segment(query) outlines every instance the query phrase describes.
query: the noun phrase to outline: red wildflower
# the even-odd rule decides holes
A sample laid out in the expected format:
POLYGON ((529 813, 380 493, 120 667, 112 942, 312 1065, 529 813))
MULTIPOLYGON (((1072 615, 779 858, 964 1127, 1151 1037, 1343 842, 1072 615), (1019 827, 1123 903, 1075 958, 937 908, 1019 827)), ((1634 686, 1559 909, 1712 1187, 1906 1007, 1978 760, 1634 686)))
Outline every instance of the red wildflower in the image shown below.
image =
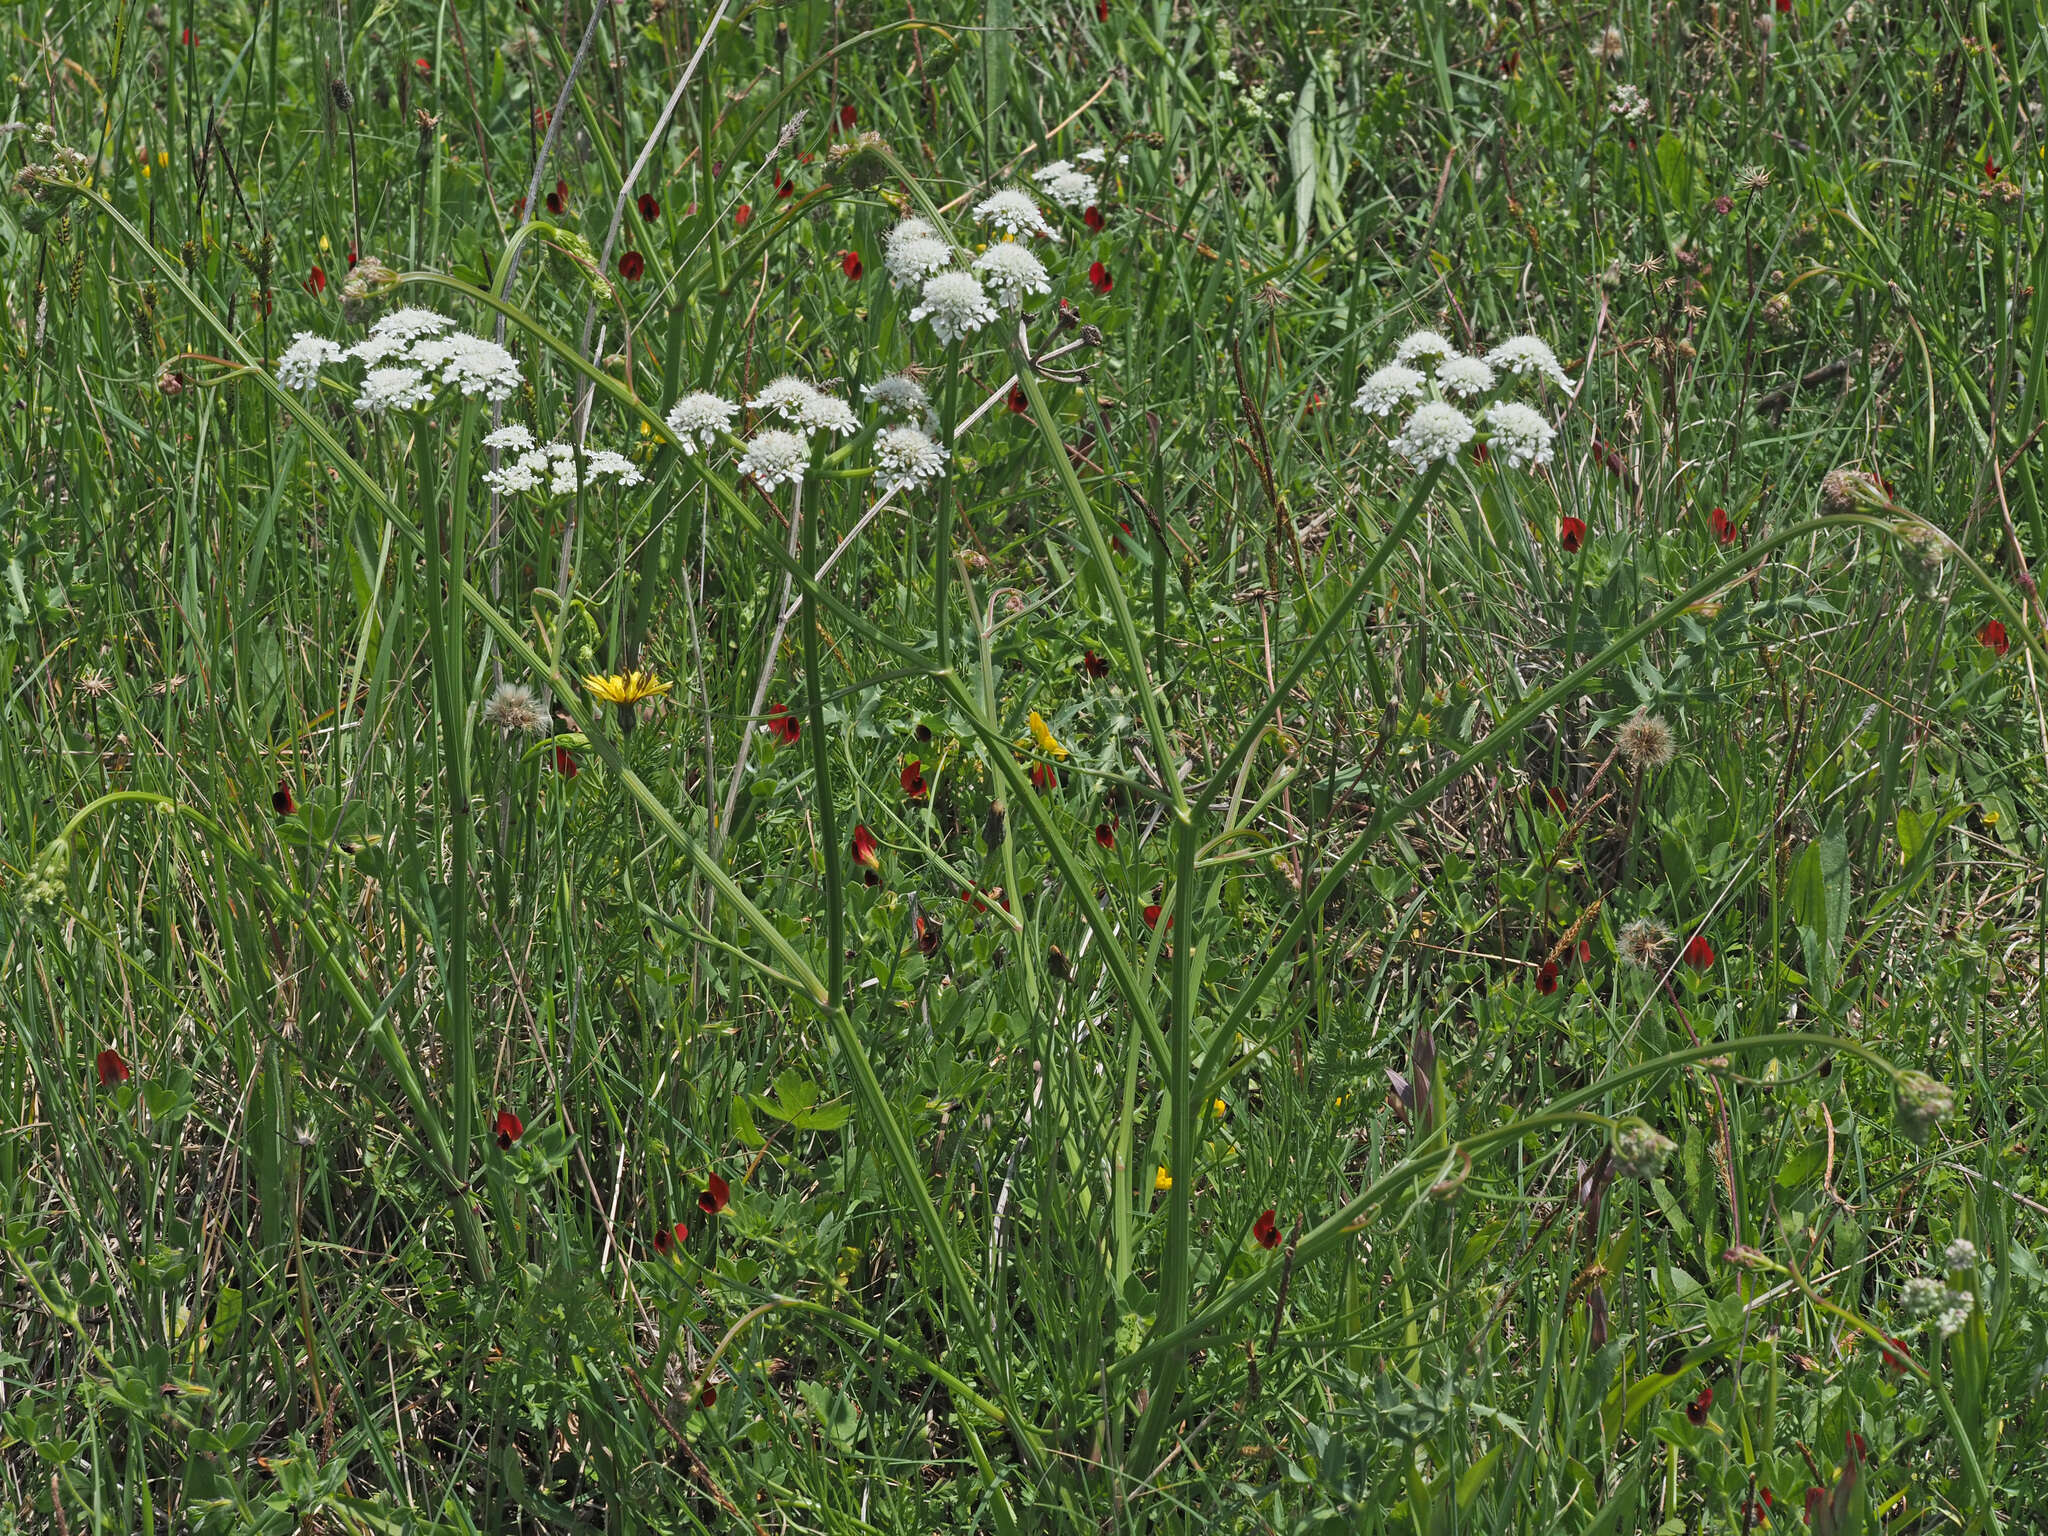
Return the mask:
POLYGON ((800 740, 801 726, 799 719, 790 713, 785 704, 777 703, 770 709, 766 724, 769 733, 785 746, 793 746, 800 740))
POLYGON ((1106 294, 1112 291, 1114 285, 1112 276, 1104 263, 1098 260, 1092 263, 1088 275, 1089 282, 1099 293, 1106 294))
POLYGON ((1056 789, 1059 783, 1057 772, 1051 765, 1043 763, 1035 763, 1031 765, 1029 777, 1032 787, 1041 793, 1056 789))
POLYGON ((1110 670, 1110 663, 1091 649, 1087 649, 1081 665, 1086 676, 1097 679, 1107 676, 1110 670))
POLYGON ((839 119, 841 127, 849 129, 853 127, 857 121, 857 110, 854 104, 848 103, 840 108, 839 119))
POLYGON ((784 180, 777 172, 774 181, 778 199, 788 198, 792 195, 794 188, 793 180, 784 180))
POLYGON ((1518 49, 1511 52, 1502 62, 1500 71, 1502 78, 1512 78, 1519 74, 1520 61, 1518 49))
POLYGON ((1481 465, 1487 465, 1490 461, 1490 455, 1486 444, 1474 442, 1472 450, 1472 456, 1475 462, 1481 465))
POLYGON ((1703 1426, 1707 1421, 1709 1409, 1713 1400, 1713 1391, 1711 1385, 1704 1385, 1698 1395, 1686 1406, 1685 1412, 1689 1422, 1696 1427, 1703 1426))
POLYGON ((1804 1519, 1808 1525, 1812 1525, 1816 1513, 1823 1505, 1827 1497, 1826 1489, 1818 1486, 1810 1486, 1805 1495, 1804 1508, 1804 1519))
POLYGON ((1099 22, 1106 23, 1109 18, 1109 0, 1097 0, 1096 9, 1099 22))
POLYGON ((1592 959, 1592 948, 1590 940, 1582 939, 1579 944, 1578 949, 1579 959, 1582 964, 1590 963, 1592 959))
POLYGON ((1569 806, 1568 797, 1563 789, 1554 785, 1545 787, 1544 795, 1552 809, 1561 814, 1567 813, 1569 806))
POLYGON ((1910 1368, 1910 1355, 1903 1340, 1892 1338, 1878 1345, 1884 1364, 1894 1372, 1902 1374, 1910 1368))
POLYGON ((1107 221, 1097 205, 1090 205, 1084 210, 1083 217, 1084 223, 1089 230, 1100 233, 1104 228, 1107 221))
POLYGON ((665 1257, 687 1241, 689 1233, 686 1225, 678 1221, 672 1229, 665 1227, 657 1230, 652 1243, 656 1252, 665 1257))
POLYGON ((921 800, 927 797, 928 787, 921 771, 921 761, 914 757, 907 760, 899 775, 901 786, 907 797, 913 800, 921 800))
POLYGON ((1737 535, 1737 529, 1724 508, 1717 506, 1712 509, 1710 520, 1712 529, 1718 541, 1724 545, 1733 542, 1737 535))
POLYGON ((320 265, 315 264, 310 269, 306 282, 307 289, 316 296, 321 295, 327 286, 327 276, 320 265))
POLYGON ((1012 385, 1007 398, 1008 409, 1014 414, 1023 414, 1029 410, 1029 400, 1020 385, 1012 385))
POLYGON ((703 1390, 700 1396, 700 1408, 707 1410, 715 1405, 718 1395, 715 1387, 707 1385, 703 1390))
POLYGON ((1581 549, 1587 533, 1587 526, 1583 520, 1573 516, 1562 517, 1559 527, 1559 543, 1566 553, 1576 553, 1581 549))
POLYGON ((637 281, 643 276, 645 264, 643 256, 636 250, 628 250, 619 257, 618 268, 621 277, 629 281, 637 281))
POLYGON ((298 806, 293 796, 288 778, 281 776, 271 798, 275 813, 280 816, 290 816, 296 813, 298 806))
POLYGON ((652 193, 644 192, 637 197, 638 211, 644 222, 652 223, 661 216, 661 204, 652 193))
POLYGON ((852 839, 851 852, 855 861, 871 871, 878 871, 880 867, 879 845, 873 836, 862 823, 856 826, 852 839))
POLYGON ((424 57, 417 57, 414 65, 421 75, 430 77, 432 70, 431 62, 424 57))
POLYGON ((842 253, 840 264, 844 275, 847 279, 857 281, 863 277, 864 269, 861 257, 856 251, 847 250, 842 253))
POLYGON ((2001 621, 1994 619, 1986 622, 1978 632, 1977 637, 1979 643, 1992 650, 2001 657, 2008 653, 2010 643, 2007 632, 2001 621))
POLYGON ((509 1109, 500 1109, 494 1123, 495 1134, 500 1150, 509 1150, 523 1135, 524 1127, 521 1118, 509 1109))
POLYGON ((983 913, 989 910, 988 902, 992 900, 1006 911, 1010 910, 1010 904, 1001 886, 992 886, 986 894, 987 900, 971 887, 963 893, 962 901, 978 913, 983 913))
POLYGON ((728 1206, 730 1193, 728 1183, 720 1176, 715 1173, 708 1176, 706 1187, 698 1199, 699 1208, 707 1214, 716 1215, 728 1206))
POLYGON ((938 952, 943 936, 941 925, 919 913, 913 917, 913 929, 919 953, 929 956, 938 952))
POLYGON ((181 44, 185 46, 191 46, 194 40, 192 32, 190 28, 181 29, 181 44))
POLYGON ((1104 849, 1113 851, 1116 845, 1113 822, 1105 822, 1097 825, 1094 830, 1095 841, 1104 849))
POLYGON ((103 1089, 110 1088, 128 1080, 131 1075, 131 1069, 116 1049, 109 1047, 98 1052, 95 1059, 95 1066, 99 1082, 103 1089))
POLYGON ((1280 1241, 1280 1234, 1277 1227, 1276 1212, 1268 1208, 1256 1219, 1251 1233, 1261 1246, 1269 1250, 1275 1248, 1280 1241))
POLYGON ((573 779, 580 770, 574 757, 568 748, 557 746, 554 756, 556 773, 564 779, 573 779))
POLYGON ((1697 933, 1689 939, 1684 949, 1682 957, 1685 963, 1697 969, 1704 970, 1709 968, 1715 963, 1716 955, 1711 943, 1703 933, 1697 933))
POLYGON ((736 208, 733 215, 735 227, 744 227, 752 217, 752 210, 750 205, 742 203, 736 208))
POLYGON ((1779 14, 1789 14, 1792 10, 1792 0, 1776 0, 1776 9, 1779 14))
POLYGON ((1158 904, 1148 904, 1143 910, 1143 918, 1149 928, 1157 928, 1162 910, 1158 904))
POLYGON ((1554 994, 1559 984, 1559 967, 1553 962, 1546 961, 1541 966, 1537 975, 1536 984, 1538 991, 1545 996, 1554 994))
POLYGON ((564 180, 558 180, 556 188, 546 196, 545 202, 549 214, 560 215, 566 209, 568 198, 568 189, 564 180))

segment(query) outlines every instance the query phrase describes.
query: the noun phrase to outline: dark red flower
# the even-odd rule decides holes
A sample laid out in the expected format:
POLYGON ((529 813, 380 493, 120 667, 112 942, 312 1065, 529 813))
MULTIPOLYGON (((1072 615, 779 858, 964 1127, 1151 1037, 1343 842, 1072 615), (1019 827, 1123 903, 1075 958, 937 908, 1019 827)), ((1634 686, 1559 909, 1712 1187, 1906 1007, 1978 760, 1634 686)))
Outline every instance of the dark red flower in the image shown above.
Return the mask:
POLYGON ((1559 967, 1553 962, 1546 961, 1541 966, 1536 977, 1536 985, 1539 992, 1546 996, 1554 994, 1559 984, 1559 967))
POLYGON ((880 867, 879 845, 873 836, 863 824, 856 826, 851 843, 851 852, 855 861, 871 871, 878 871, 880 867))
POLYGON ((494 1128, 498 1146, 502 1150, 509 1150, 523 1135, 524 1127, 521 1118, 509 1109, 501 1109, 495 1119, 494 1128))
POLYGON ((1724 545, 1733 542, 1737 535, 1738 530, 1724 508, 1717 506, 1712 509, 1710 520, 1712 529, 1718 541, 1724 545))
POLYGON ((733 215, 735 227, 744 227, 752 217, 752 210, 750 205, 742 203, 736 208, 733 215))
POLYGON ((642 254, 635 250, 628 250, 619 257, 618 268, 621 277, 629 281, 638 281, 644 273, 645 263, 642 254))
POLYGON ((714 1173, 708 1176, 706 1187, 698 1199, 699 1208, 707 1214, 716 1215, 729 1205, 730 1193, 728 1183, 720 1176, 714 1173))
POLYGON ((864 267, 860 255, 855 251, 849 249, 842 253, 840 264, 843 274, 847 279, 857 281, 864 276, 864 267))
POLYGON ((1581 549, 1587 533, 1587 526, 1583 520, 1573 516, 1562 517, 1559 527, 1559 541, 1562 548, 1568 553, 1576 553, 1581 549))
POLYGON ((921 761, 916 758, 909 758, 899 774, 899 781, 906 796, 913 800, 921 800, 927 797, 928 787, 921 771, 921 761))
POLYGON ((185 46, 190 46, 194 43, 193 34, 190 28, 181 29, 181 44, 185 46))
POLYGON ((1088 275, 1089 282, 1099 293, 1106 294, 1112 291, 1114 285, 1112 277, 1106 265, 1099 260, 1092 263, 1088 275))
POLYGON ((1500 71, 1502 78, 1512 78, 1518 74, 1520 63, 1518 49, 1511 52, 1502 62, 1500 71))
POLYGON ((351 270, 358 264, 359 256, 359 252, 355 246, 351 245, 347 253, 347 265, 351 270))
POLYGON ((1252 1234, 1262 1247, 1271 1250, 1279 1244, 1280 1240, 1275 1211, 1267 1208, 1256 1220, 1252 1229, 1252 1234))
POLYGON ((292 793, 288 778, 281 776, 271 798, 275 813, 280 816, 290 816, 296 813, 298 807, 292 793))
POLYGON ((1148 904, 1143 910, 1143 918, 1149 928, 1157 928, 1162 910, 1158 904, 1148 904))
POLYGON ((1977 637, 1979 643, 1994 651, 2000 657, 2004 656, 2011 647, 2007 632, 2001 621, 1994 619, 1986 622, 1978 632, 1977 637))
POLYGON ((1099 846, 1107 850, 1114 850, 1116 845, 1114 827, 1114 822, 1105 822, 1097 825, 1094 830, 1094 837, 1099 846))
POLYGON ((545 198, 545 205, 549 214, 559 216, 564 212, 566 205, 566 196, 564 192, 557 191, 548 193, 545 198))
POLYGON ((327 276, 321 266, 315 264, 310 269, 306 282, 307 289, 316 296, 323 294, 327 284, 327 276))
POLYGON ((1810 1486, 1805 1495, 1803 1518, 1809 1526, 1813 1524, 1815 1514, 1823 1505, 1827 1497, 1826 1489, 1818 1486, 1810 1486))
POLYGON ((923 955, 930 956, 938 951, 943 937, 941 925, 920 913, 913 918, 913 929, 918 950, 923 955))
POLYGON ((1095 205, 1090 205, 1084 210, 1083 217, 1084 223, 1089 230, 1100 233, 1105 227, 1106 221, 1099 207, 1095 205))
POLYGON ((415 66, 422 76, 430 76, 432 71, 432 65, 426 57, 417 57, 415 61, 415 66))
POLYGON ((131 1075, 130 1067, 116 1049, 109 1047, 98 1052, 95 1058, 95 1066, 99 1082, 103 1089, 110 1088, 128 1080, 131 1075))
POLYGON ((653 1247, 658 1254, 664 1257, 669 1256, 674 1246, 674 1239, 669 1228, 663 1227, 656 1230, 653 1240, 653 1247))
POLYGON ((801 734, 801 724, 798 717, 790 713, 785 704, 777 703, 770 709, 766 723, 769 733, 785 746, 793 746, 799 741, 801 734))
POLYGON ((1099 22, 1106 23, 1109 18, 1109 0, 1097 0, 1096 9, 1099 22))
POLYGON ((775 176, 774 183, 778 199, 788 198, 792 195, 794 188, 793 180, 784 180, 778 172, 775 176))
POLYGON ((717 1400, 718 1394, 715 1387, 707 1385, 700 1395, 700 1408, 707 1410, 714 1406, 717 1400))
POLYGON ((1690 1423, 1697 1427, 1706 1424, 1713 1397, 1713 1391, 1710 1384, 1704 1386, 1696 1397, 1686 1406, 1685 1413, 1690 1423))
POLYGON ((1043 763, 1035 763, 1031 765, 1029 776, 1032 787, 1042 793, 1057 789, 1059 782, 1057 772, 1051 765, 1043 763))
POLYGON ((1697 969, 1704 970, 1709 968, 1715 963, 1716 955, 1711 943, 1703 933, 1696 933, 1688 941, 1684 949, 1682 957, 1685 963, 1697 969))
POLYGON ((1792 0, 1776 0, 1776 9, 1779 14, 1789 14, 1792 9, 1792 0))
POLYGON ((1025 414, 1029 408, 1029 401, 1027 396, 1020 385, 1012 385, 1007 398, 1007 406, 1012 414, 1025 414))
POLYGON ((1579 959, 1582 964, 1590 963, 1592 959, 1592 946, 1589 940, 1582 939, 1578 946, 1579 959))
POLYGON ((1110 663, 1091 649, 1085 652, 1081 665, 1085 675, 1091 678, 1099 679, 1107 676, 1110 670, 1110 663))
POLYGON ((1850 1431, 1846 1437, 1845 1450, 1845 1460, 1849 1467, 1853 1468, 1860 1464, 1868 1455, 1868 1445, 1864 1437, 1858 1432, 1850 1431))
POLYGON ((644 222, 652 223, 660 217, 661 211, 660 201, 651 193, 643 192, 637 197, 637 209, 644 222))
POLYGON ((1564 790, 1556 786, 1545 786, 1544 795, 1552 809, 1561 814, 1567 813, 1569 806, 1568 798, 1564 790))
POLYGON ((1474 442, 1472 450, 1472 456, 1475 462, 1484 466, 1490 462, 1490 456, 1486 443, 1474 442))
POLYGON ((842 106, 839 115, 840 127, 849 129, 853 127, 857 121, 857 110, 854 104, 849 103, 842 106))
POLYGON ((557 745, 554 756, 556 774, 565 779, 574 779, 580 770, 574 756, 568 748, 557 745))
POLYGON ((1903 1340, 1892 1338, 1878 1345, 1884 1364, 1893 1372, 1902 1374, 1910 1368, 1910 1354, 1903 1340))

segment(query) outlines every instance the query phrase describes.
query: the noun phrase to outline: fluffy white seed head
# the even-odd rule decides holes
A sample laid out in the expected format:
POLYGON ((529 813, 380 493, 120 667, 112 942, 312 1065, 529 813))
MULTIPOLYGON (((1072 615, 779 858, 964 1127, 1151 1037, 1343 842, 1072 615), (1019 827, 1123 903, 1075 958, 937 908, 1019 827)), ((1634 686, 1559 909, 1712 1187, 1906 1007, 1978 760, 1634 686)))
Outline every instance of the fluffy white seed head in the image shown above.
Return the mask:
POLYGON ((537 734, 547 729, 550 723, 548 712, 541 704, 531 688, 523 684, 508 681, 499 685, 483 707, 482 714, 485 721, 503 732, 537 734))

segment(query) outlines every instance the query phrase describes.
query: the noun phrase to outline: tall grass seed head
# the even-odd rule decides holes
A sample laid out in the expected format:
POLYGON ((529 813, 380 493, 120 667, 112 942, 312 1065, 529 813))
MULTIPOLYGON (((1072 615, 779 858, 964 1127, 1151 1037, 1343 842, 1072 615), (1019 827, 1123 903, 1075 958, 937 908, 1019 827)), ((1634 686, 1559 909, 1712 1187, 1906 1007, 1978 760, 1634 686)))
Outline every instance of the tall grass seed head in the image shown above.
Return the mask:
POLYGON ((1364 381, 1353 401, 1354 409, 1373 416, 1390 415, 1407 403, 1422 398, 1426 378, 1419 370, 1393 362, 1378 369, 1364 381))
POLYGON ((740 472, 752 478, 763 491, 771 491, 783 484, 801 484, 809 450, 804 438, 787 430, 771 428, 756 434, 748 443, 738 465, 740 472))
POLYGON ((882 430, 875 439, 874 450, 879 480, 885 493, 914 488, 943 477, 949 450, 916 426, 899 426, 882 430))
POLYGON ((1055 241, 1059 238, 1030 194, 1022 189, 1013 187, 999 191, 975 206, 974 215, 978 220, 1001 232, 1015 236, 1037 235, 1055 241))
POLYGON ((911 312, 911 321, 929 320, 935 334, 941 342, 948 345, 977 331, 996 317, 996 312, 978 280, 970 273, 954 271, 940 273, 926 281, 919 304, 911 312))
POLYGON ((1004 307, 1013 310, 1020 308, 1025 297, 1032 294, 1049 294, 1052 288, 1045 267, 1027 247, 1016 241, 1001 241, 991 245, 973 261, 973 270, 980 275, 996 298, 1004 307))
POLYGON ((1556 432, 1537 410, 1520 401, 1496 401, 1485 408, 1480 418, 1488 433, 1488 449, 1512 470, 1546 466, 1553 461, 1556 432))
POLYGON ((720 434, 729 430, 739 408, 737 404, 705 391, 696 391, 677 399, 664 421, 685 455, 694 456, 700 447, 706 449, 714 446, 720 434))
POLYGON ((1391 445, 1394 451, 1413 466, 1420 469, 1435 461, 1450 459, 1472 439, 1475 433, 1474 422, 1456 407, 1440 401, 1426 401, 1417 408, 1391 445))

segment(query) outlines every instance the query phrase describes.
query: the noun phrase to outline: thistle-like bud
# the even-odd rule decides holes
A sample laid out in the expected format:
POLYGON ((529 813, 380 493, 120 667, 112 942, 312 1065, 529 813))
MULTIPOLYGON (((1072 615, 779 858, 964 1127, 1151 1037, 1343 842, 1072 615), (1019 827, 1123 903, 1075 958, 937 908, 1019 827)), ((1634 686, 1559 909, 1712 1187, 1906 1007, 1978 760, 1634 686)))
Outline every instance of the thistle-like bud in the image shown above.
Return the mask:
POLYGON ((1613 1164, 1619 1174, 1645 1182, 1660 1173, 1677 1144, 1640 1118, 1632 1118, 1616 1124, 1612 1133, 1613 1164))
POLYGON ((1824 476, 1820 489, 1820 501, 1825 512, 1837 514, 1864 509, 1884 509, 1892 506, 1881 479, 1868 472, 1839 467, 1824 476))
POLYGON ((398 274, 377 258, 364 255, 351 271, 343 286, 342 295, 345 302, 383 297, 398 286, 398 274))
POLYGON ((827 152, 827 177, 833 184, 857 190, 867 190, 884 182, 891 176, 886 143, 879 133, 866 131, 832 145, 827 152))
POLYGON ((1931 1129, 1949 1117, 1954 1111, 1954 1092, 1949 1086, 1925 1073, 1914 1070, 1900 1071, 1895 1080, 1895 1121, 1900 1132, 1916 1144, 1924 1144, 1931 1129))

